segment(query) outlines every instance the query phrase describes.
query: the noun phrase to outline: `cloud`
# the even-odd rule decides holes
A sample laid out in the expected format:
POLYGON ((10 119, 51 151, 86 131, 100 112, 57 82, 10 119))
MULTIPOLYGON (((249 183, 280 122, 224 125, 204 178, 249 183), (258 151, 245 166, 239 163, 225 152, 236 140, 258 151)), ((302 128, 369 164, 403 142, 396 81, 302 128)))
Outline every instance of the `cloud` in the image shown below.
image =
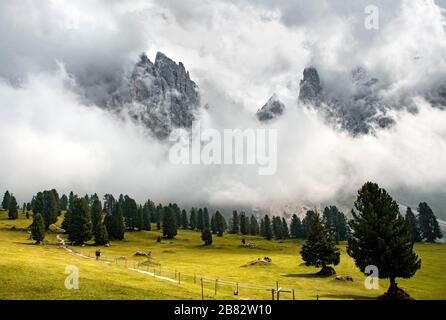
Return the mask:
POLYGON ((5 44, 0 53, 0 116, 0 142, 4 149, 0 162, 0 185, 15 192, 22 201, 26 201, 38 190, 55 187, 62 192, 132 194, 141 202, 149 197, 157 201, 176 201, 189 205, 205 203, 215 206, 245 205, 263 207, 286 204, 317 204, 351 197, 364 181, 373 180, 395 192, 399 201, 412 205, 420 202, 419 194, 445 196, 446 178, 443 163, 446 156, 445 112, 432 108, 418 95, 445 79, 445 55, 446 41, 442 11, 431 1, 377 1, 382 18, 378 32, 363 29, 365 1, 322 1, 317 5, 307 1, 149 1, 77 1, 75 2, 43 1, 37 6, 32 1, 0 2, 0 41, 5 44), (278 173, 272 176, 257 176, 257 168, 242 166, 174 166, 167 161, 168 146, 150 138, 144 130, 123 115, 119 117, 101 108, 102 102, 120 83, 141 50, 153 57, 160 50, 176 61, 182 61, 200 87, 203 103, 209 103, 209 110, 203 112, 202 125, 206 128, 262 128, 253 115, 275 92, 287 106, 285 116, 267 126, 279 130, 278 173), (398 123, 395 127, 372 136, 354 138, 332 129, 316 114, 296 106, 302 68, 310 64, 317 64, 326 89, 345 90, 343 77, 354 67, 361 64, 383 83, 384 94, 398 103, 401 110, 393 111, 398 123), (405 96, 419 109, 417 115, 404 111, 405 96))

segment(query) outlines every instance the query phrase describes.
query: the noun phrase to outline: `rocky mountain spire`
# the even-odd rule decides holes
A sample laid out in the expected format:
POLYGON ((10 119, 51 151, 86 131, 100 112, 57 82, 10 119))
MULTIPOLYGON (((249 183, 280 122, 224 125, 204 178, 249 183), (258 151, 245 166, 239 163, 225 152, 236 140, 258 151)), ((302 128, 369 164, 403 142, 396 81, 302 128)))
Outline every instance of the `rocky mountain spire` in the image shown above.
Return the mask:
POLYGON ((267 102, 262 108, 257 111, 256 115, 259 121, 268 121, 276 118, 282 115, 285 109, 285 106, 277 97, 275 93, 267 102))

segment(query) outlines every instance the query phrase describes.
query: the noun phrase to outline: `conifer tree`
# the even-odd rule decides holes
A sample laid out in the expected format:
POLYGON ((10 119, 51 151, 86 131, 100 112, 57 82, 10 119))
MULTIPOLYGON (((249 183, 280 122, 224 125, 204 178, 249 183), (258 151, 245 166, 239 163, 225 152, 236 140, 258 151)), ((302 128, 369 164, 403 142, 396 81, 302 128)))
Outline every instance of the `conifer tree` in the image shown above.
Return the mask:
POLYGON ((263 220, 263 235, 262 235, 265 239, 270 240, 272 239, 273 235, 272 227, 271 225, 271 221, 268 215, 265 215, 264 219, 263 220))
POLYGON ((176 214, 172 208, 170 207, 165 207, 164 209, 163 222, 163 236, 167 239, 173 239, 177 234, 176 218, 176 214))
POLYGON ((347 220, 344 214, 338 210, 337 206, 329 206, 324 209, 323 215, 323 219, 325 226, 333 236, 337 244, 340 241, 345 241, 348 236, 348 227, 347 220))
POLYGON ((259 233, 259 225, 257 219, 253 216, 255 215, 251 215, 250 220, 250 235, 258 235, 259 233))
POLYGON ((197 229, 198 225, 198 219, 197 212, 195 208, 192 208, 190 212, 190 218, 189 225, 191 230, 193 230, 197 229))
POLYGON ((94 233, 95 245, 105 245, 109 243, 109 239, 107 230, 104 224, 104 214, 101 212, 99 217, 96 223, 95 227, 93 231, 94 233))
POLYGON ((215 216, 215 223, 216 233, 218 237, 222 237, 227 227, 225 219, 223 215, 218 211, 216 211, 215 216))
POLYGON ((150 200, 144 204, 143 209, 143 213, 142 226, 143 230, 150 231, 151 231, 151 210, 152 206, 150 200))
POLYGON ((247 217, 245 213, 243 211, 240 215, 240 233, 243 235, 247 235, 249 232, 249 222, 247 217))
POLYGON ((240 231, 240 220, 238 212, 235 210, 234 209, 232 216, 230 227, 230 233, 233 234, 238 234, 240 231))
POLYGON ((312 225, 307 239, 301 250, 302 259, 305 261, 306 266, 323 267, 317 274, 324 276, 332 275, 336 273, 334 269, 329 265, 338 265, 340 261, 340 255, 339 250, 335 245, 335 241, 330 233, 323 224, 318 214, 316 214, 312 220, 312 225))
POLYGON ((304 238, 307 238, 311 230, 312 224, 313 226, 313 221, 316 217, 318 215, 315 211, 311 210, 308 210, 305 217, 302 221, 302 226, 303 234, 304 238))
POLYGON ((8 210, 9 208, 9 207, 11 196, 9 192, 10 191, 6 191, 4 195, 2 203, 2 207, 4 210, 8 210))
POLYGON ((382 189, 375 183, 367 182, 358 192, 358 196, 354 206, 356 210, 352 210, 353 219, 349 222, 352 232, 348 240, 347 252, 354 260, 359 269, 364 273, 367 266, 372 265, 376 266, 379 271, 379 278, 389 278, 390 282, 390 286, 385 296, 388 298, 403 298, 408 296, 403 290, 399 289, 396 282, 396 277, 405 278, 411 278, 421 266, 421 261, 413 250, 413 244, 410 233, 409 225, 404 218, 400 214, 398 205, 384 189, 382 189))
POLYGON ((68 209, 70 209, 71 211, 72 207, 74 201, 74 197, 75 197, 73 192, 72 190, 69 194, 68 203, 68 209))
POLYGON ((207 228, 202 231, 201 239, 205 242, 204 243, 205 246, 211 245, 213 241, 212 236, 212 234, 209 228, 207 228))
POLYGON ((11 221, 12 220, 18 219, 18 207, 17 202, 14 196, 15 195, 11 195, 9 203, 8 213, 8 217, 11 221))
POLYGON ((293 214, 291 221, 290 228, 290 236, 293 238, 303 238, 303 233, 301 220, 299 218, 296 214, 293 214))
POLYGON ((204 229, 209 229, 210 227, 210 220, 209 213, 207 208, 204 208, 203 211, 203 225, 204 229))
POLYGON ((102 207, 101 203, 97 197, 96 199, 94 199, 92 204, 91 207, 91 214, 92 226, 92 230, 96 230, 97 228, 98 223, 100 223, 102 219, 102 207))
POLYGON ((67 210, 68 208, 68 198, 64 193, 60 199, 60 209, 63 210, 67 210))
POLYGON ((289 239, 290 235, 288 225, 285 219, 286 218, 282 218, 282 233, 283 239, 289 239))
POLYGON ((120 203, 116 202, 113 206, 112 213, 111 215, 107 214, 105 218, 105 224, 107 231, 110 240, 123 240, 124 238, 125 228, 123 215, 120 203))
POLYGON ((182 229, 188 229, 189 223, 188 218, 187 211, 183 209, 181 215, 181 223, 182 229))
POLYGON ((33 215, 33 221, 31 225, 31 231, 32 239, 36 241, 36 244, 39 244, 44 240, 45 236, 45 227, 43 219, 41 215, 41 214, 38 213, 33 215))
POLYGON ((204 225, 204 218, 203 209, 201 208, 198 209, 197 218, 197 228, 198 230, 203 231, 205 226, 204 225))
POLYGON ((427 242, 434 243, 437 238, 442 238, 442 234, 437 220, 435 215, 432 210, 427 203, 423 202, 419 204, 418 210, 419 214, 418 218, 421 234, 423 239, 427 242))
POLYGON ((406 211, 406 217, 405 215, 406 220, 409 224, 411 235, 412 242, 421 242, 422 240, 420 232, 419 224, 418 220, 410 207, 408 207, 406 211))
POLYGON ((92 235, 92 226, 90 210, 87 200, 84 198, 74 198, 73 206, 70 217, 70 224, 68 237, 69 241, 76 245, 83 245, 87 241, 91 239, 92 235))

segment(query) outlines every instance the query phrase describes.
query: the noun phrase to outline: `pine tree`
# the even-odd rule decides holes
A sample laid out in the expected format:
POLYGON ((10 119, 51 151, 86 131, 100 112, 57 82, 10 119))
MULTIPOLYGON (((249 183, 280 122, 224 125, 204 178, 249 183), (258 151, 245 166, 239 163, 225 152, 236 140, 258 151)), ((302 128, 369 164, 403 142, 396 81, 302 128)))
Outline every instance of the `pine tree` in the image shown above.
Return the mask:
POLYGON ((217 232, 215 217, 215 215, 214 213, 211 217, 210 228, 211 232, 214 234, 218 233, 217 232))
POLYGON ((215 216, 215 223, 216 233, 218 237, 222 237, 227 227, 225 219, 223 215, 218 211, 216 211, 215 216))
POLYGON ((156 209, 156 220, 157 230, 161 230, 161 223, 163 219, 164 209, 162 205, 160 204, 159 204, 156 209))
POLYGON ((91 207, 91 214, 92 226, 92 230, 96 230, 97 228, 98 223, 100 223, 102 219, 102 206, 100 201, 98 200, 100 199, 94 199, 92 204, 91 207))
POLYGON ((13 194, 10 198, 8 212, 8 217, 11 221, 12 220, 18 219, 18 207, 17 202, 13 194))
POLYGON ((109 215, 113 214, 112 213, 113 207, 116 202, 115 198, 110 194, 105 194, 104 197, 104 212, 105 212, 109 215))
POLYGON ((249 232, 249 223, 248 218, 247 218, 245 213, 243 211, 240 215, 239 220, 240 218, 240 233, 243 235, 247 235, 249 232))
POLYGON ((197 218, 197 229, 201 231, 203 231, 205 226, 204 225, 204 216, 202 208, 200 208, 198 209, 197 218))
POLYGON ((209 229, 210 227, 210 220, 209 213, 207 208, 204 208, 203 211, 203 225, 204 229, 209 229))
POLYGON ((418 221, 419 219, 419 224, 422 237, 426 242, 434 243, 437 238, 442 238, 442 234, 437 220, 435 215, 432 210, 427 203, 424 202, 419 204, 418 210, 419 214, 418 221))
POLYGON ((233 213, 230 226, 230 233, 233 234, 238 234, 240 231, 240 220, 238 212, 235 210, 234 209, 233 213))
POLYGON ((313 220, 315 219, 318 214, 314 211, 312 210, 308 210, 305 217, 302 221, 303 238, 307 238, 311 231, 311 228, 313 224, 313 220))
POLYGON ((58 204, 55 195, 54 191, 45 191, 39 192, 33 197, 32 203, 32 207, 33 213, 40 213, 44 221, 45 227, 48 231, 49 226, 57 221, 58 211, 58 204))
POLYGON ((93 228, 95 243, 95 245, 105 245, 109 243, 109 239, 107 230, 104 224, 104 214, 101 212, 97 221, 94 230, 93 228))
POLYGON ((253 216, 255 215, 251 215, 250 220, 250 235, 258 235, 259 233, 259 225, 257 219, 253 216))
POLYGON ((140 204, 138 207, 137 214, 137 218, 135 223, 135 227, 139 230, 143 230, 143 225, 144 215, 143 208, 140 204))
POLYGON ((405 215, 406 220, 409 224, 410 228, 412 242, 421 242, 422 240, 419 227, 419 223, 418 220, 410 207, 408 207, 406 211, 406 217, 405 215))
POLYGON ((303 232, 301 220, 299 218, 296 214, 293 214, 291 221, 290 228, 290 236, 293 238, 303 238, 303 232))
POLYGON ((272 221, 272 225, 274 237, 277 240, 283 239, 283 229, 282 222, 280 218, 280 217, 273 216, 272 221))
POLYGON ((72 207, 74 200, 75 197, 73 192, 72 190, 69 194, 68 203, 68 209, 70 209, 71 211, 72 207))
POLYGON ((120 202, 122 206, 122 211, 124 216, 125 224, 126 228, 129 230, 133 230, 137 228, 138 220, 138 208, 137 204, 135 200, 126 195, 123 198, 121 194, 120 198, 120 202))
POLYGON ((181 215, 181 223, 182 229, 188 229, 189 223, 188 218, 187 211, 183 209, 181 215))
POLYGON ((177 235, 176 216, 175 212, 174 211, 171 207, 165 207, 164 209, 163 222, 163 236, 167 239, 172 239, 177 235))
POLYGON ((348 240, 347 252, 354 260, 361 272, 365 272, 366 267, 370 265, 376 266, 379 271, 379 278, 390 278, 390 286, 386 294, 388 298, 399 297, 405 295, 403 291, 397 287, 396 277, 407 278, 412 277, 421 266, 421 261, 413 250, 413 243, 411 239, 409 225, 399 212, 398 205, 385 190, 380 188, 376 183, 367 182, 358 192, 358 196, 354 206, 356 210, 352 210, 353 219, 350 222, 352 233, 348 240))
POLYGON ((33 221, 31 225, 31 229, 32 239, 36 241, 36 244, 39 244, 44 240, 45 236, 45 227, 43 219, 41 215, 41 214, 38 213, 33 215, 33 221))
POLYGON ((105 218, 105 224, 109 238, 112 240, 123 240, 124 238, 125 228, 123 215, 120 203, 116 202, 113 206, 112 212, 111 216, 109 213, 105 218))
POLYGON ((201 239, 205 242, 204 243, 206 246, 211 245, 213 241, 212 236, 212 234, 209 228, 207 228, 202 231, 201 239))
POLYGON ((191 230, 193 230, 197 229, 198 225, 198 221, 197 212, 195 208, 192 208, 190 212, 190 218, 189 225, 191 230))
POLYGON ((83 245, 87 241, 91 239, 92 235, 92 226, 90 210, 87 200, 84 198, 74 198, 73 206, 70 217, 70 224, 68 237, 69 241, 76 245, 83 245))
POLYGON ((63 210, 67 210, 68 208, 68 197, 64 194, 63 194, 60 200, 60 209, 63 210))
POLYGON ((8 210, 9 208, 11 196, 9 192, 10 191, 6 191, 4 195, 2 203, 2 207, 4 210, 8 210))
POLYGON ((151 212, 153 207, 153 203, 152 205, 150 200, 144 204, 143 209, 142 226, 143 230, 150 231, 151 231, 151 212))
POLYGON ((301 254, 306 266, 322 267, 318 274, 323 276, 327 276, 335 274, 334 269, 329 265, 338 265, 340 261, 340 256, 339 249, 335 245, 335 241, 323 224, 318 214, 312 219, 312 224, 308 238, 304 245, 302 247, 301 254))
POLYGON ((343 213, 339 211, 336 206, 329 206, 324 209, 323 215, 323 219, 325 226, 333 236, 337 244, 340 241, 345 241, 348 236, 348 230, 347 219, 343 213))
POLYGON ((273 235, 272 227, 271 225, 271 221, 268 215, 265 215, 264 219, 263 220, 263 235, 262 235, 265 239, 270 240, 272 239, 273 235))
POLYGON ((289 239, 290 235, 288 225, 285 219, 286 218, 282 218, 282 231, 283 239, 289 239))

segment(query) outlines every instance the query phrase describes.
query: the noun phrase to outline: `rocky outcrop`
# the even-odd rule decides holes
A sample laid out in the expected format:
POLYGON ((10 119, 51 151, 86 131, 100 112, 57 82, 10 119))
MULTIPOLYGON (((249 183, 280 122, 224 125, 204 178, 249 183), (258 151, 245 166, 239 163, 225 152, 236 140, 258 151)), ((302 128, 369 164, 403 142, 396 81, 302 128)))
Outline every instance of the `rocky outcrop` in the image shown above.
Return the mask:
POLYGON ((159 51, 156 56, 155 63, 152 63, 146 54, 141 54, 140 58, 135 66, 128 83, 128 98, 126 104, 132 117, 141 122, 154 133, 155 136, 161 139, 166 138, 174 128, 190 128, 197 112, 200 106, 200 99, 198 87, 190 78, 189 73, 181 62, 178 64, 159 51))
POLYGON ((340 94, 336 92, 331 92, 323 89, 317 70, 313 67, 304 69, 303 78, 300 84, 300 88, 299 101, 308 106, 314 108, 318 111, 322 112, 326 119, 336 127, 346 130, 354 136, 364 134, 372 133, 379 128, 388 128, 394 124, 394 120, 388 115, 388 111, 391 109, 383 100, 380 95, 380 89, 378 79, 370 77, 366 71, 362 68, 357 68, 352 71, 350 79, 352 86, 340 94))
POLYGON ((263 122, 272 120, 280 116, 284 113, 285 107, 283 103, 279 100, 275 94, 274 94, 262 108, 257 111, 256 115, 258 119, 258 120, 263 122))

